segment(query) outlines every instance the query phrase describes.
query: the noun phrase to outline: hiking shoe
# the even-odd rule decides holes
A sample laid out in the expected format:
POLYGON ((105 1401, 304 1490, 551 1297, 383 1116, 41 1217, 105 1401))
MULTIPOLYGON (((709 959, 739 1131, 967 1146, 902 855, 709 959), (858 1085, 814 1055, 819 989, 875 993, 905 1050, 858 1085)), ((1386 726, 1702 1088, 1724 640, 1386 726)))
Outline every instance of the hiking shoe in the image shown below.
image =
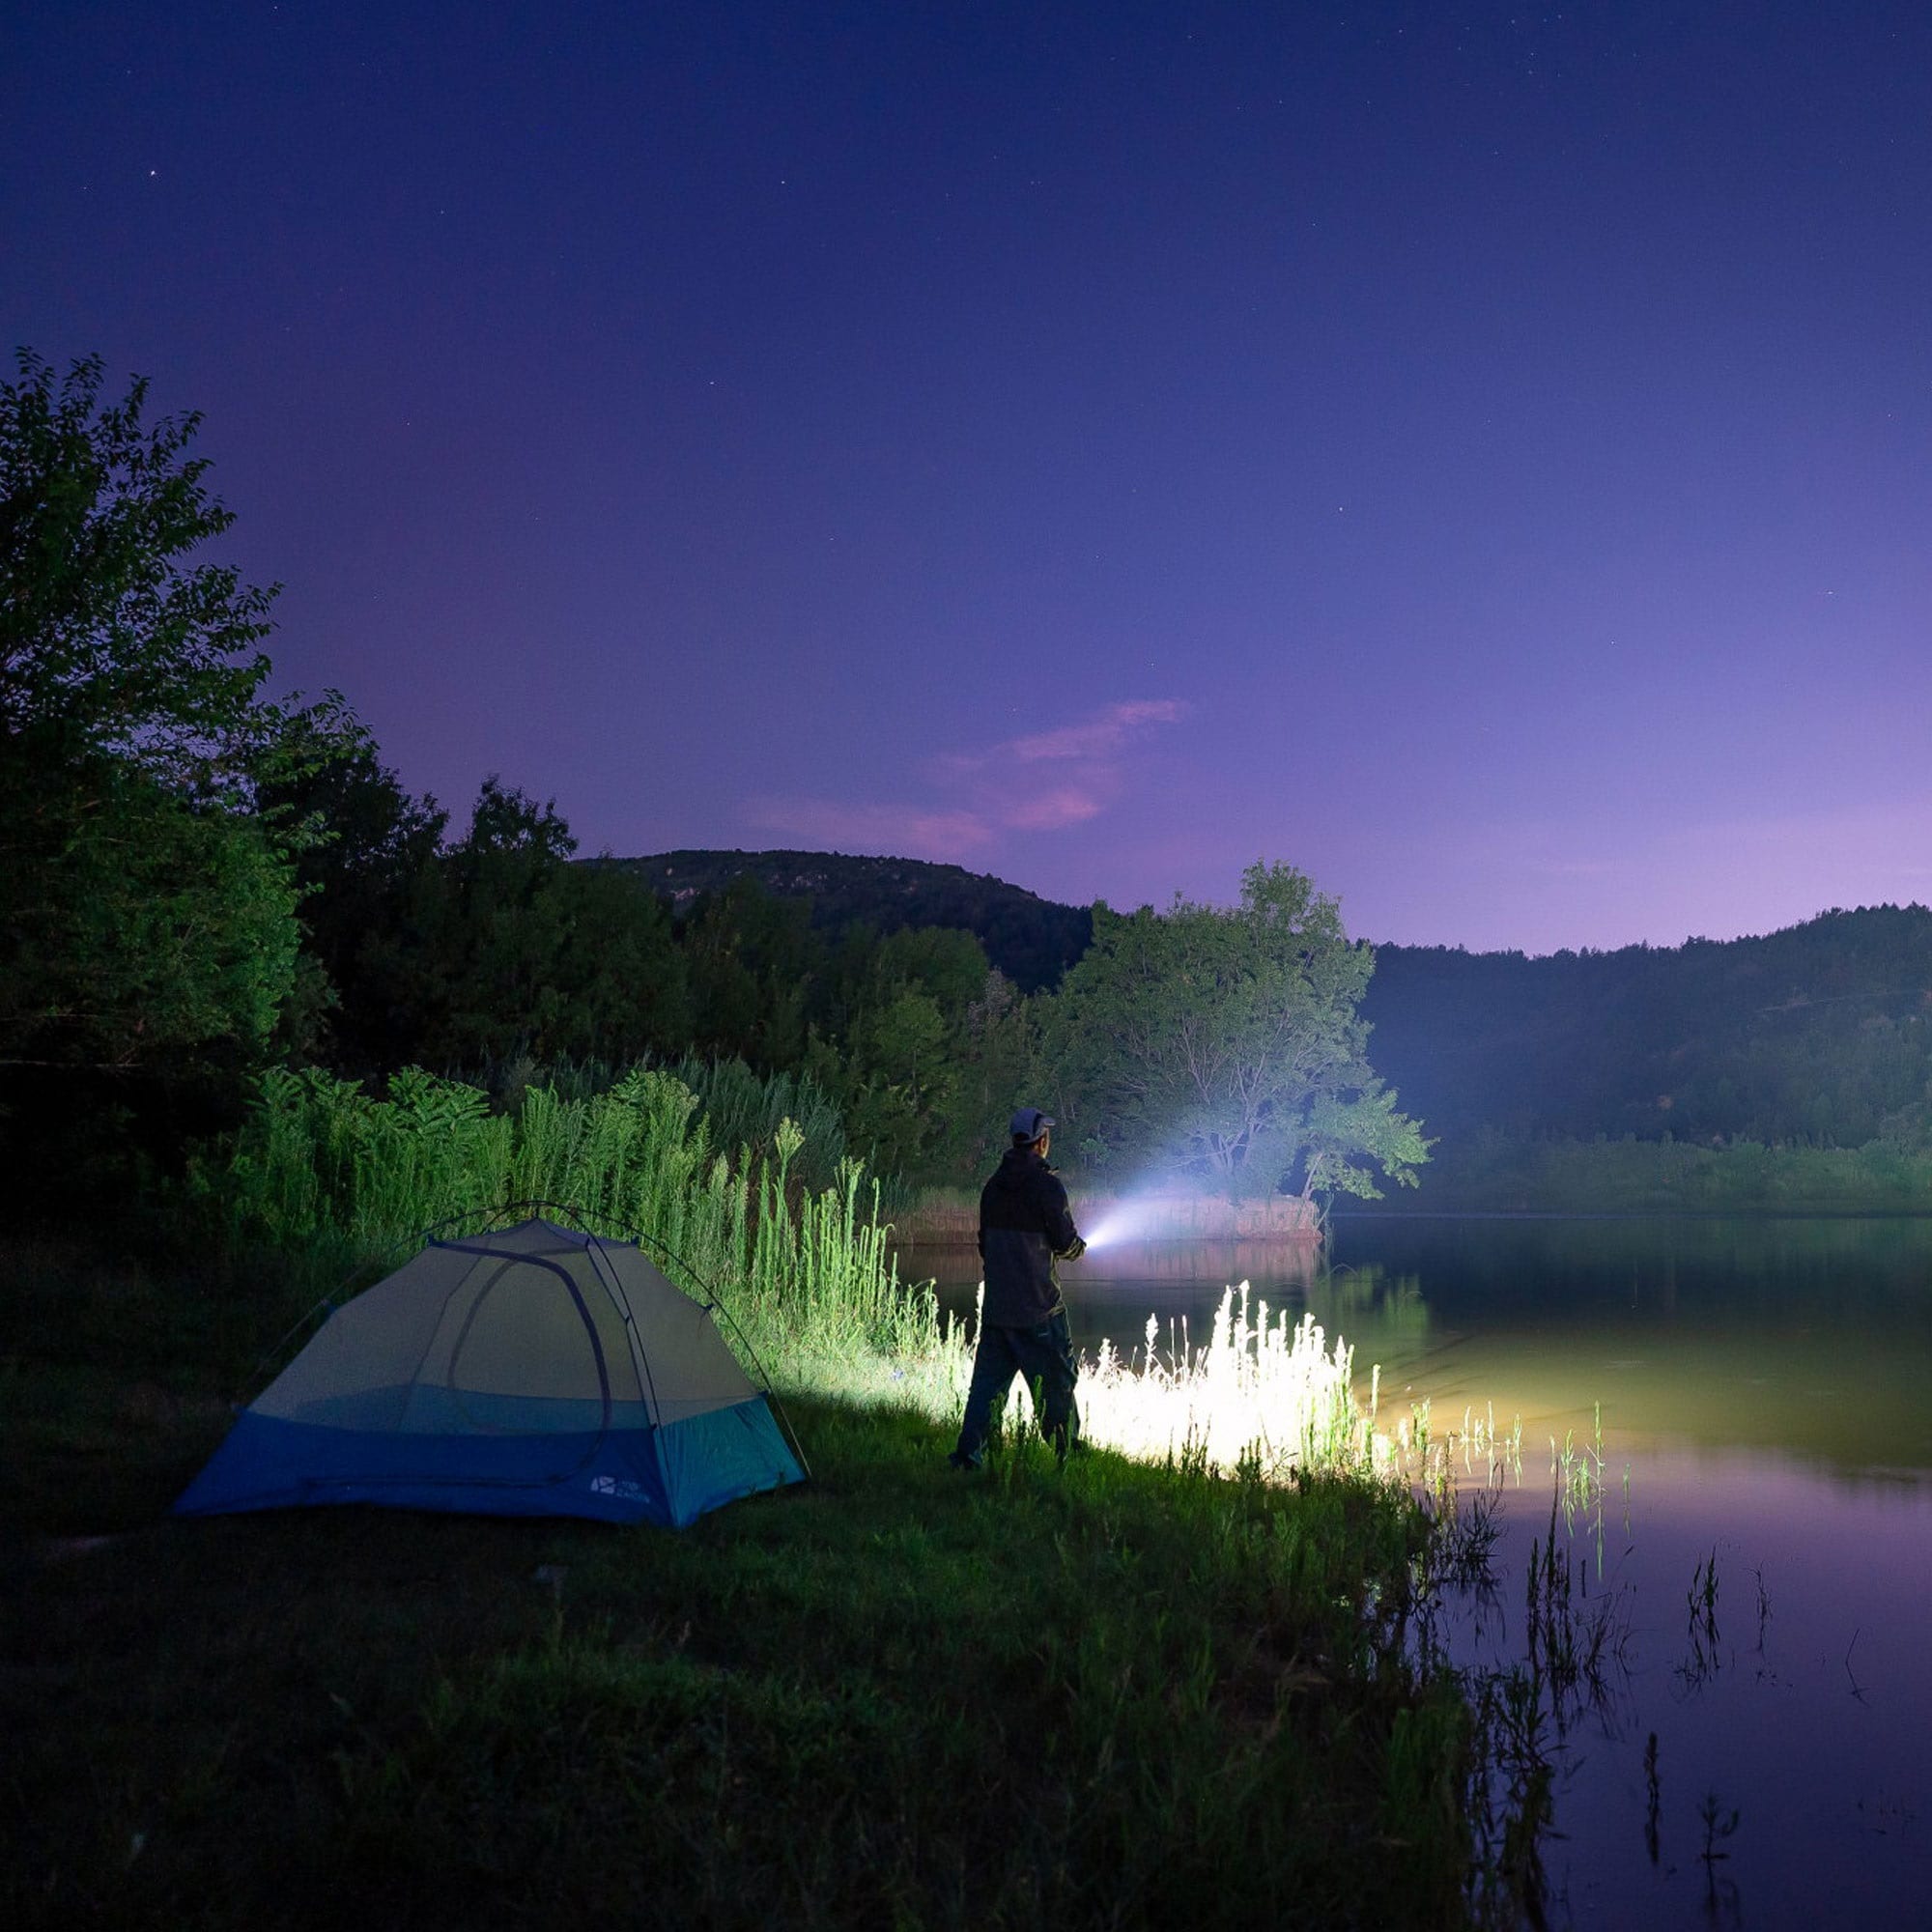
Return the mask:
POLYGON ((956 1449, 948 1455, 947 1462, 949 1467, 958 1470, 972 1472, 980 1470, 982 1465, 979 1459, 966 1456, 956 1449))

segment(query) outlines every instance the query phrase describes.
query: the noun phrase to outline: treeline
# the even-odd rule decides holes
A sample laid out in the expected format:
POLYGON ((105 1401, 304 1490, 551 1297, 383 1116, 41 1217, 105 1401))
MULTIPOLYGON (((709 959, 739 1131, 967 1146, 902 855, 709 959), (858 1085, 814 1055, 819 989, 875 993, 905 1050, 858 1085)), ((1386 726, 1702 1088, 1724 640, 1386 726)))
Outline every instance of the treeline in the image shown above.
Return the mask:
POLYGON ((678 1065, 692 1085, 744 1110, 751 1091, 784 1093, 795 1117, 835 1110, 849 1148, 912 1179, 971 1169, 984 1159, 1032 1057, 1020 996, 971 932, 950 928, 879 929, 857 919, 827 931, 805 899, 779 897, 749 876, 673 903, 618 866, 572 864, 578 842, 556 810, 489 779, 459 837, 433 801, 412 799, 369 744, 273 796, 273 808, 320 834, 296 857, 308 997, 290 1011, 281 1043, 285 1058, 373 1080, 409 1066, 467 1074, 511 1097, 536 1076, 581 1086, 638 1064, 678 1065))
POLYGON ((856 923, 887 935, 908 927, 948 927, 971 932, 981 942, 991 962, 1025 994, 1051 988, 1087 951, 1094 930, 1091 909, 1051 902, 1006 881, 946 863, 790 850, 740 851, 680 850, 642 857, 587 860, 625 870, 678 908, 749 880, 775 895, 806 901, 814 926, 833 933, 856 923))
MULTIPOLYGON (((1798 1149, 1932 1148, 1932 911, 1914 905, 1835 910, 1768 936, 1528 956, 1520 952, 1474 953, 1460 949, 1378 946, 1360 1008, 1376 1069, 1439 1141, 1430 1191, 1442 1192, 1452 1170, 1476 1175, 1475 1139, 1486 1136, 1482 1172, 1493 1176, 1503 1144, 1600 1140, 1798 1149)), ((643 876, 719 888, 754 878, 774 892, 811 895, 825 866, 843 905, 924 905, 923 874, 958 871, 899 860, 699 851, 629 862, 643 876)), ((1065 941, 1067 908, 1036 901, 1042 923, 1036 953, 1065 941)), ((1026 895, 1005 908, 1024 916, 1026 895)))
POLYGON ((0 384, 0 1079, 4 1181, 18 1208, 141 1194, 155 1167, 187 1169, 193 1145, 269 1104, 276 1066, 379 1087, 415 1068, 460 1080, 509 1115, 534 1087, 583 1103, 647 1067, 674 1065, 714 1148, 773 1150, 787 1121, 829 1168, 849 1152, 901 1181, 976 1179, 1005 1144, 1012 1107, 1044 1097, 1086 1163, 1236 1192, 1374 1190, 1377 1177, 1408 1180, 1426 1147, 1368 1067, 1356 1009, 1371 961, 1306 879, 1286 866, 1251 867, 1236 910, 1176 904, 1164 915, 1076 914, 954 868, 886 862, 867 889, 846 862, 776 854, 778 893, 753 871, 693 883, 690 865, 575 864, 577 838, 554 806, 489 778, 459 834, 437 800, 410 795, 340 695, 272 701, 265 693, 272 595, 199 554, 234 519, 207 491, 193 414, 148 422, 144 383, 109 400, 99 357, 65 372, 23 351, 17 383, 0 384))
POLYGON ((1378 948, 1376 976, 1363 1004, 1379 1067, 1452 1151, 1483 1130, 1522 1141, 1553 1137, 1847 1150, 1881 1141, 1906 1150, 1932 1146, 1932 911, 1918 905, 1833 911, 1768 936, 1530 957, 1515 952, 1473 954, 1451 949, 1378 948))

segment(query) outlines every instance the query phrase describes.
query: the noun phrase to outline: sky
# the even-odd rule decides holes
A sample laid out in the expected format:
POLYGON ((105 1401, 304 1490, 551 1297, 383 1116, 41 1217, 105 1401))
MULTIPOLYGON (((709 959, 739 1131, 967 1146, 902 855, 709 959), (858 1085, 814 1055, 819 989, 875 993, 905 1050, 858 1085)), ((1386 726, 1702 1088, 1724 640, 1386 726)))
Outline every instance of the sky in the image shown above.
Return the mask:
POLYGON ((238 518, 216 554, 278 583, 275 686, 344 692, 405 783, 466 815, 487 773, 555 804, 587 851, 797 847, 949 860, 1073 903, 1232 902, 1257 859, 1297 866, 1374 941, 1547 951, 1767 931, 1834 906, 1932 899, 1932 7, 1596 0, 1555 11, 1488 4, 690 4, 0 3, 0 345, 148 376, 156 412, 201 411, 211 484, 238 518))

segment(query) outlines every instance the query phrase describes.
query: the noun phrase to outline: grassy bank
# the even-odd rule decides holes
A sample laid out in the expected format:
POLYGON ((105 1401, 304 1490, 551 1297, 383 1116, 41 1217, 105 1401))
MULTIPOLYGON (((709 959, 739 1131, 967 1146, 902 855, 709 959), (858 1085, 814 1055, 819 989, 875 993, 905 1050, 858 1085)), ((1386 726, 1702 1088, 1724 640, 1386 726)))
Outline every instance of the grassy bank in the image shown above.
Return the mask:
POLYGON ((308 1286, 255 1267, 161 1274, 61 1245, 9 1254, 4 1417, 7 1626, 4 1900, 13 1923, 482 1925, 562 1922, 574 1912, 732 1924, 1081 1925, 1438 1925, 1465 1916, 1464 1705, 1453 1681, 1417 1672, 1399 1626, 1428 1525, 1399 1488, 1330 1477, 1284 1488, 1094 1452, 1059 1470, 1037 1441, 1011 1440, 979 1479, 944 1467, 945 1430, 911 1410, 793 1402, 816 1484, 732 1506, 681 1534, 330 1510, 174 1524, 158 1514, 226 1425, 222 1389, 308 1286))
POLYGON ((1016 1425, 978 1477, 946 1467, 967 1355, 924 1291, 899 1283, 856 1168, 817 1193, 793 1180, 794 1128, 726 1159, 677 1082, 654 1073, 592 1095, 530 1092, 514 1114, 492 1113, 471 1091, 412 1075, 380 1099, 318 1077, 272 1080, 246 1133, 199 1166, 176 1220, 198 1236, 170 1263, 129 1261, 128 1246, 48 1241, 0 1254, 0 1486, 10 1633, 0 1669, 7 1908, 33 1923, 483 1925, 555 1922, 572 1912, 713 1924, 1085 1925, 1444 1925, 1507 1913, 1533 1876, 1534 1803, 1497 1818, 1495 1728, 1422 1637, 1431 1588, 1453 1561, 1445 1513, 1418 1508, 1350 1391, 1349 1357, 1309 1325, 1233 1298, 1208 1342, 1182 1355, 1096 1362, 1083 1391, 1094 1446, 1064 1467, 1016 1425), (561 1198, 670 1241, 768 1348, 817 1481, 727 1507, 684 1533, 334 1510, 171 1523, 164 1508, 298 1339, 287 1332, 341 1264, 454 1208, 514 1196, 561 1198))

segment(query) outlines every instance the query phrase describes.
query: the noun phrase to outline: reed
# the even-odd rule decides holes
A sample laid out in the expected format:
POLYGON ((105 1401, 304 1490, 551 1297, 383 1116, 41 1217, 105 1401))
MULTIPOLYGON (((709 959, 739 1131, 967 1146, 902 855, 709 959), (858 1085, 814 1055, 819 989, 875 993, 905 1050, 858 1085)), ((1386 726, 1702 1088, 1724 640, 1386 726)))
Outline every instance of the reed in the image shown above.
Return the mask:
POLYGON ((1332 1345, 1313 1316, 1273 1310, 1244 1283, 1225 1291, 1206 1345, 1191 1346, 1184 1325, 1162 1353, 1157 1321, 1149 1317, 1145 1350, 1123 1359, 1107 1341, 1083 1368, 1080 1388, 1084 1431, 1090 1439, 1147 1461, 1199 1455, 1212 1467, 1251 1466, 1266 1480, 1283 1480, 1298 1468, 1346 1469, 1385 1476, 1395 1462, 1387 1438, 1379 1438, 1354 1397, 1352 1349, 1338 1337, 1332 1345))
POLYGON ((689 1287, 717 1297, 758 1353, 794 1384, 805 1367, 931 1354, 943 1341, 931 1289, 900 1283, 874 1188, 856 1160, 840 1158, 829 1186, 812 1189, 795 1172, 810 1142, 805 1127, 781 1115, 765 1142, 727 1150, 716 1141, 695 1092, 672 1073, 640 1067, 604 1090, 567 1098, 549 1086, 523 1089, 515 1112, 494 1113, 482 1089, 412 1070, 394 1076, 382 1097, 318 1070, 266 1074, 245 1126, 222 1151, 199 1159, 189 1175, 188 1200, 236 1247, 337 1245, 369 1254, 393 1247, 446 1219, 518 1200, 566 1203, 591 1224, 637 1230, 668 1254, 689 1287))
MULTIPOLYGON (((910 1408, 948 1424, 960 1414, 976 1337, 968 1324, 942 1317, 931 1284, 901 1281, 876 1181, 847 1156, 822 1188, 799 1179, 811 1137, 796 1120, 753 1118, 748 1087, 735 1119, 761 1138, 723 1146, 695 1090, 671 1071, 638 1067, 607 1087, 523 1086, 511 1111, 494 1111, 483 1089, 412 1070, 394 1077, 381 1097, 318 1070, 267 1074, 246 1125, 221 1154, 205 1157, 190 1178, 194 1200, 221 1222, 226 1244, 391 1249, 446 1218, 515 1200, 567 1203, 592 1224, 635 1229, 675 1259, 688 1286, 716 1297, 764 1371, 781 1390, 910 1408)), ((1315 1470, 1432 1486, 1453 1512, 1451 1459, 1510 1458, 1492 1424, 1465 1413, 1462 1431, 1432 1431, 1427 1404, 1386 1430, 1374 1379, 1366 1407, 1354 1393, 1352 1350, 1309 1315, 1273 1309, 1243 1283, 1227 1291, 1205 1344, 1149 1322, 1146 1347, 1124 1358, 1107 1343, 1083 1363, 1080 1398, 1087 1439, 1142 1460, 1251 1472, 1271 1483, 1315 1470)))

